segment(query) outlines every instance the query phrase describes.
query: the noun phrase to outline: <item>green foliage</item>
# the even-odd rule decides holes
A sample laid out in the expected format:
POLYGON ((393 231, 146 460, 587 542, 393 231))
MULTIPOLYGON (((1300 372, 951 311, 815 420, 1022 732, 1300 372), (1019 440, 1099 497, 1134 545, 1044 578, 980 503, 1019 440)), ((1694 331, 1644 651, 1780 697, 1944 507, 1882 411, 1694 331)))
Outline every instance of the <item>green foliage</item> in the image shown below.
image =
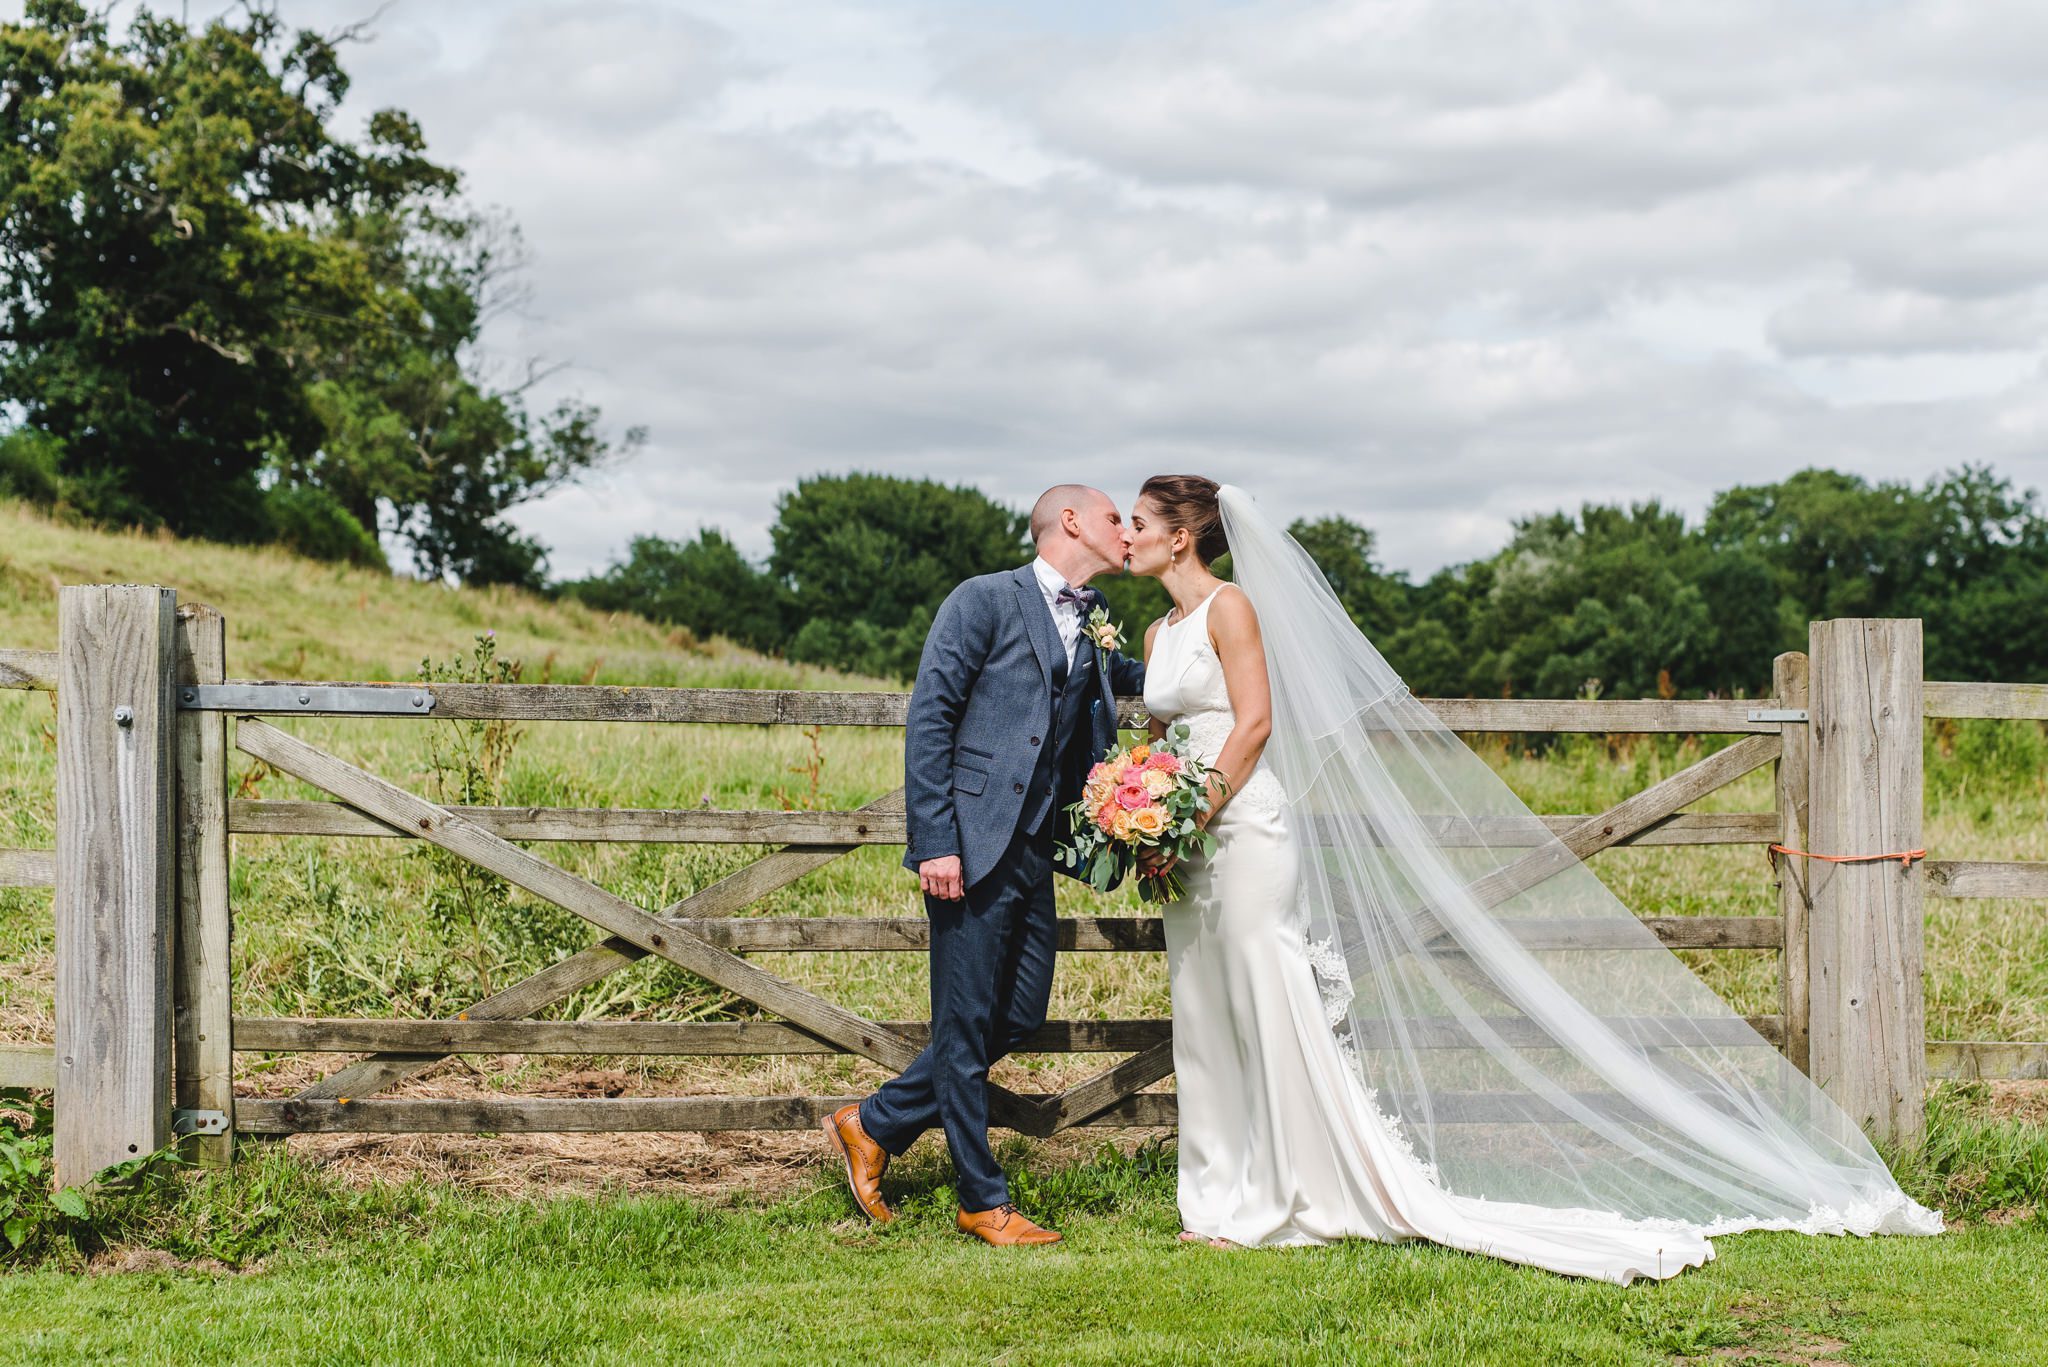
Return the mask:
POLYGON ((1026 518, 970 487, 868 474, 807 478, 779 499, 769 569, 789 593, 789 621, 798 624, 785 649, 792 659, 899 677, 912 674, 938 605, 963 578, 1013 568, 1031 558, 1026 518))
POLYGON ((611 565, 602 575, 561 585, 561 593, 604 611, 632 611, 651 619, 683 626, 701 640, 717 635, 756 649, 778 649, 784 641, 782 593, 772 577, 750 563, 722 532, 704 528, 693 542, 678 542, 647 535, 633 538, 626 561, 611 565))
POLYGON ((1904 1188, 1928 1206, 1942 1209, 1949 1220, 1980 1217, 1992 1211, 2048 1210, 2048 1126, 1986 1114, 1990 1088, 1980 1081, 1937 1086, 1928 1093, 1925 1140, 1918 1146, 1894 1146, 1883 1155, 1904 1188))
POLYGON ((1803 649, 1807 620, 1846 616, 1919 617, 1925 621, 1926 667, 1929 677, 2034 681, 2048 678, 2048 521, 2032 490, 2020 493, 1985 467, 1965 466, 1915 490, 1905 483, 1869 483, 1857 477, 1819 469, 1803 471, 1776 485, 1731 488, 1716 498, 1701 533, 1711 547, 1747 553, 1767 567, 1778 622, 1777 649, 1803 649))
POLYGON ((1109 616, 1123 627, 1128 644, 1126 652, 1134 658, 1141 656, 1145 630, 1168 612, 1172 605, 1170 597, 1158 579, 1136 576, 1121 572, 1113 575, 1102 575, 1090 581, 1090 586, 1102 593, 1108 605, 1109 616))
POLYGON ((83 1194, 74 1187, 52 1192, 51 1113, 48 1104, 36 1093, 12 1087, 0 1091, 0 1242, 4 1242, 4 1260, 31 1259, 50 1248, 59 1237, 67 1221, 82 1221, 89 1215, 83 1194))
POLYGON ((52 1109, 45 1093, 23 1088, 0 1088, 0 1265, 27 1265, 89 1254, 130 1233, 137 1223, 165 1204, 183 1160, 173 1147, 136 1157, 100 1170, 90 1185, 54 1188, 52 1109))
MULTIPOLYGON (((501 971, 509 965, 524 965, 544 951, 573 949, 581 924, 573 914, 547 904, 514 908, 513 888, 505 879, 456 854, 424 843, 416 852, 434 870, 425 907, 430 922, 451 945, 459 943, 474 977, 470 987, 476 999, 489 996, 501 971)), ((469 718, 430 722, 426 762, 427 793, 438 805, 498 806, 504 803, 508 769, 525 729, 505 718, 469 718)), ((520 682, 522 664, 498 657, 494 629, 476 635, 469 658, 454 658, 443 664, 422 661, 418 677, 422 682, 506 685, 520 682)))
MULTIPOLYGON (((1378 564, 1374 532, 1334 513, 1290 526, 1351 616, 1419 694, 1442 696, 1758 696, 1768 690, 1773 656, 1804 647, 1808 620, 1841 615, 1919 616, 1925 621, 1929 677, 2048 680, 2048 513, 1988 470, 1966 467, 1917 489, 1811 469, 1776 485, 1725 490, 1698 527, 1654 501, 1626 507, 1595 505, 1520 519, 1508 545, 1491 557, 1443 569, 1420 585, 1378 564)), ((865 474, 807 480, 780 500, 769 567, 757 570, 717 531, 686 544, 638 537, 626 561, 562 591, 594 606, 634 611, 807 661, 903 678, 912 672, 935 605, 963 578, 1028 560, 1022 518, 973 490, 865 474)), ((1095 581, 1134 640, 1171 605, 1158 581, 1117 575, 1095 581)))
POLYGON ((61 473, 62 448, 60 443, 46 433, 24 428, 0 434, 0 496, 14 497, 46 507, 56 504, 61 497, 63 485, 61 473))
POLYGON ((336 138, 330 126, 349 87, 337 40, 287 28, 269 6, 253 5, 194 29, 145 9, 116 37, 104 14, 67 0, 32 0, 20 22, 0 25, 0 391, 57 455, 59 487, 4 476, 17 493, 110 523, 158 526, 222 541, 259 541, 275 530, 308 553, 369 563, 378 527, 407 536, 422 571, 480 581, 538 585, 545 557, 503 521, 505 511, 574 477, 610 454, 593 408, 570 401, 540 419, 527 413, 524 382, 507 390, 489 383, 470 357, 482 321, 520 259, 516 229, 462 205, 457 173, 428 159, 418 124, 397 110, 373 112, 359 142, 336 138), (331 508, 263 494, 263 473, 323 491, 331 508))
POLYGON ((366 567, 385 568, 387 563, 377 537, 325 490, 309 484, 281 484, 266 492, 264 503, 271 529, 271 539, 287 549, 313 559, 340 562, 366 567))
POLYGON ((1597 505, 1520 519, 1508 545, 1493 557, 1447 568, 1416 587, 1372 564, 1370 535, 1339 517, 1294 526, 1351 613, 1419 694, 1577 696, 1591 685, 1609 697, 1758 695, 1768 690, 1772 657, 1805 647, 1808 621, 1840 616, 1922 617, 1929 677, 2025 681, 2048 679, 2048 519, 2034 499, 1982 468, 1966 467, 1917 489, 1820 470, 1803 471, 1776 485, 1732 488, 1719 494, 1699 527, 1652 501, 1627 508, 1597 505))
POLYGON ((1313 559, 1355 623, 1373 639, 1386 638, 1408 621, 1410 592, 1405 575, 1385 572, 1376 561, 1374 533, 1340 515, 1327 515, 1316 520, 1298 519, 1288 530, 1313 559))

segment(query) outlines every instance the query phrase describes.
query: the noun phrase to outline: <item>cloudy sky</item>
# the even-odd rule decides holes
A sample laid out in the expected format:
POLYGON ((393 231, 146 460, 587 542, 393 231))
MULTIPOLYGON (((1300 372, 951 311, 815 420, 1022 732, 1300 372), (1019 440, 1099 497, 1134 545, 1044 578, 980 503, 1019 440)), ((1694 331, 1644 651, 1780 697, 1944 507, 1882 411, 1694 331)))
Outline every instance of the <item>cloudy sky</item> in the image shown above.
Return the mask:
MULTIPOLYGON (((686 537, 711 524, 764 553, 775 496, 805 474, 863 469, 971 483, 1019 505, 1049 482, 1085 478, 1125 501, 1147 473, 1197 471, 1244 485, 1285 515, 1341 511, 1377 530, 1389 563, 1418 573, 1495 550, 1514 516, 1596 500, 1657 498, 1697 513, 1715 489, 1820 465, 1914 482, 1964 461, 1989 462, 2024 485, 2048 485, 2048 73, 2048 4, 1987 1, 1372 0, 1227 4, 1204 0, 395 0, 350 55, 352 116, 395 104, 423 120, 431 151, 462 169, 473 198, 511 211, 531 247, 530 306, 486 338, 494 362, 566 361, 555 382, 652 435, 637 459, 519 513, 565 575, 598 568, 639 531, 686 537)), ((370 13, 373 0, 281 0, 287 21, 328 29, 370 13)))

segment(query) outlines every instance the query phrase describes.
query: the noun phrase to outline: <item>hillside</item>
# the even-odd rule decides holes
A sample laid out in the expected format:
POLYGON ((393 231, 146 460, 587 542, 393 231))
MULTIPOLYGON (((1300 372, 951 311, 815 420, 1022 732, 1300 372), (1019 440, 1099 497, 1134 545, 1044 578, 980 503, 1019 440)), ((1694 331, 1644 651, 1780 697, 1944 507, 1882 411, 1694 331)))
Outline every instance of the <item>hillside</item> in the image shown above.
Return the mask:
POLYGON ((720 640, 707 643, 631 614, 609 614, 507 588, 462 588, 310 560, 274 548, 232 546, 147 533, 109 531, 64 525, 17 501, 0 499, 0 647, 54 649, 57 630, 57 587, 64 583, 139 582, 173 586, 182 600, 210 603, 227 617, 230 676, 306 679, 413 678, 423 658, 443 659, 464 650, 477 633, 494 630, 501 655, 526 662, 526 680, 688 686, 892 688, 901 686, 758 655, 720 640))

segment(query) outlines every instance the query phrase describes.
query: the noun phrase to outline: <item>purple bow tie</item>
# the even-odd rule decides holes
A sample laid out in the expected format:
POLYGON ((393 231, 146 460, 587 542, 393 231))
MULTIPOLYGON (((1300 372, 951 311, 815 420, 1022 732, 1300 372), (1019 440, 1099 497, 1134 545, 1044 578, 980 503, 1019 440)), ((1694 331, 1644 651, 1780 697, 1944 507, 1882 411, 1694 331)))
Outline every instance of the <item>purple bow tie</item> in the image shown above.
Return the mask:
POLYGON ((1085 591, 1071 586, 1063 586, 1056 595, 1054 600, 1055 606, 1070 603, 1086 606, 1088 600, 1085 591))

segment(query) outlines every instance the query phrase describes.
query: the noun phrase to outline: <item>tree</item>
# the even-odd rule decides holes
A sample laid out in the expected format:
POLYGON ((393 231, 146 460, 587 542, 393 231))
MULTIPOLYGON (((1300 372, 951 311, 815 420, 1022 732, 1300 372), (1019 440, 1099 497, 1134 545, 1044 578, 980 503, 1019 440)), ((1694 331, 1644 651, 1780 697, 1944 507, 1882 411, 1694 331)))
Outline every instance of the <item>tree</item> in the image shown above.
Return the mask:
POLYGON ((780 650, 784 640, 781 594, 774 580, 747 560, 723 533, 704 528, 693 542, 676 542, 652 536, 634 537, 626 560, 613 565, 599 576, 562 585, 562 592, 601 610, 632 612, 685 627, 701 639, 719 635, 759 650, 780 650))
POLYGON ((586 469, 609 452, 593 410, 571 403, 543 420, 527 415, 522 390, 493 388, 471 362, 489 283, 504 266, 504 228, 462 206, 457 173, 428 160, 419 126, 399 111, 377 111, 359 144, 335 138, 328 127, 349 87, 339 48, 351 36, 289 31, 263 3, 194 30, 143 9, 120 39, 78 0, 29 0, 21 23, 0 25, 0 393, 54 446, 65 499, 87 515, 233 541, 264 540, 311 517, 357 554, 381 529, 408 537, 425 571, 536 582, 541 553, 502 522, 501 513, 586 469))
POLYGON ((1391 636, 1409 621, 1409 587, 1403 575, 1386 573, 1376 561, 1374 532, 1340 515, 1331 514, 1315 520, 1297 519, 1288 531, 1316 563, 1353 622, 1375 642, 1391 636))
POLYGON ((1028 519, 972 488, 870 473, 808 478, 778 500, 769 569, 785 589, 792 633, 786 647, 790 658, 901 678, 912 675, 936 607, 963 578, 1018 566, 1029 561, 1028 519))
POLYGON ((1776 649, 1804 649, 1808 620, 1848 616, 1920 617, 1924 621, 1926 667, 1932 677, 2029 680, 2048 674, 2048 633, 2039 629, 2048 595, 2048 521, 2031 490, 2020 492, 1986 467, 1963 466, 1916 489, 1899 482, 1869 483, 1855 476, 1819 469, 1804 470, 1774 485, 1732 487, 1716 497, 1703 526, 1704 540, 1717 550, 1745 556, 1768 576, 1778 627, 1776 649))

